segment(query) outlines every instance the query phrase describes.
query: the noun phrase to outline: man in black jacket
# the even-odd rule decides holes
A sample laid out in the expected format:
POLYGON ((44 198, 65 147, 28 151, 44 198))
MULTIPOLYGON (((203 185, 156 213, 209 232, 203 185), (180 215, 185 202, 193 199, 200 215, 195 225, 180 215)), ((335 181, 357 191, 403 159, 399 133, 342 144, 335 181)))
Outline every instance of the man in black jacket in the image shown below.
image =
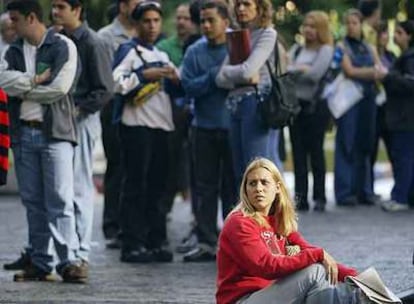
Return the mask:
POLYGON ((80 245, 76 255, 82 260, 82 266, 87 270, 88 266, 93 219, 94 188, 92 166, 93 159, 92 155, 94 144, 100 135, 101 129, 99 117, 99 112, 112 96, 113 85, 110 56, 105 44, 97 35, 83 20, 83 4, 81 0, 52 0, 52 16, 55 24, 63 26, 63 34, 71 38, 77 48, 82 68, 81 74, 73 96, 77 111, 76 119, 79 145, 75 148, 74 163, 74 196, 76 227, 80 245))

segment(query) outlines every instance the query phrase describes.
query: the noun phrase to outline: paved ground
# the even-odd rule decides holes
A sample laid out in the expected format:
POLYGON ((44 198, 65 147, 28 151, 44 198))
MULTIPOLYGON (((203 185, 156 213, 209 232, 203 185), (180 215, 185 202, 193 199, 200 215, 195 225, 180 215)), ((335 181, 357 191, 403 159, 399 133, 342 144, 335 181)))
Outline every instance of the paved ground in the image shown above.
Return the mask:
MULTIPOLYGON (((102 210, 102 197, 98 196, 95 203, 96 209, 94 238, 90 282, 86 285, 71 285, 60 283, 12 283, 12 273, 0 270, 0 303, 177 303, 181 304, 214 303, 215 281, 215 263, 189 264, 181 263, 181 255, 176 255, 173 264, 127 265, 119 262, 118 252, 106 250, 103 244, 103 238, 99 227, 102 210)), ((359 207, 355 209, 337 209, 332 203, 332 177, 328 176, 328 196, 330 203, 327 214, 300 214, 300 228, 309 241, 324 247, 338 260, 362 270, 370 266, 376 267, 385 282, 397 293, 414 287, 414 267, 411 263, 414 245, 414 211, 398 214, 386 214, 377 207, 359 207)), ((0 196, 0 264, 14 259, 24 243, 26 235, 24 211, 16 196, 0 196)), ((188 224, 191 219, 189 204, 176 199, 169 224, 169 236, 173 245, 188 231, 188 224)), ((381 179, 376 185, 376 191, 387 197, 391 186, 389 179, 381 179)), ((292 175, 287 173, 288 184, 292 186, 292 175)))

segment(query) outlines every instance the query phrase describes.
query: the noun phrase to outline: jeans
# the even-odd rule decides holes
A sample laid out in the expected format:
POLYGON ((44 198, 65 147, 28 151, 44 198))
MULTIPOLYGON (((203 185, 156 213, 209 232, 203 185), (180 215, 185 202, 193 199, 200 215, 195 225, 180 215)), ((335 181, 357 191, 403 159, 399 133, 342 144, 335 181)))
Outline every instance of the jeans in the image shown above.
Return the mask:
POLYGON ((71 143, 67 142, 49 140, 44 136, 42 131, 22 126, 20 140, 13 148, 16 172, 21 199, 26 208, 29 231, 29 243, 31 247, 30 254, 32 263, 46 272, 51 272, 53 259, 49 251, 50 241, 52 237, 57 255, 60 261, 57 266, 58 272, 68 264, 76 262, 76 250, 78 246, 78 241, 76 236, 73 197, 73 159, 74 149, 71 143))
POLYGON ((409 198, 414 192, 414 131, 391 131, 391 153, 393 156, 393 171, 395 184, 394 185, 391 194, 391 199, 399 203, 407 204, 409 202, 409 198))
MULTIPOLYGON (((365 113, 361 109, 361 105, 364 101, 364 99, 354 106, 347 112, 337 120, 337 132, 335 142, 335 175, 334 188, 336 201, 340 203, 350 198, 360 198, 368 197, 373 195, 372 182, 373 177, 371 170, 371 154, 373 149, 375 134, 375 128, 371 128, 365 127, 361 120, 369 120, 368 117, 361 117, 361 113, 365 113)), ((375 111, 369 115, 376 115, 375 111)))
POLYGON ((95 189, 93 181, 93 157, 92 155, 95 142, 99 135, 101 130, 99 118, 99 114, 95 113, 87 116, 81 116, 77 118, 77 124, 78 144, 75 148, 74 155, 74 194, 75 214, 76 230, 79 240, 79 249, 77 253, 78 257, 85 261, 89 260, 90 245, 92 236, 93 220, 93 210, 95 189))
POLYGON ((227 130, 211 130, 199 128, 192 128, 192 152, 194 161, 196 190, 194 196, 195 204, 196 208, 194 212, 197 224, 196 231, 199 242, 214 248, 216 247, 218 233, 217 228, 217 213, 218 199, 221 195, 223 210, 223 217, 226 217, 232 208, 237 202, 237 193, 235 185, 229 140, 227 130))
POLYGON ((354 292, 346 290, 344 283, 334 287, 327 282, 325 268, 319 264, 314 264, 310 266, 284 278, 259 291, 253 293, 239 300, 236 304, 325 304, 356 304, 357 300, 354 292))
POLYGON ((278 154, 279 130, 270 129, 264 126, 258 111, 257 110, 257 100, 255 95, 247 95, 237 104, 231 114, 230 140, 232 149, 236 183, 237 189, 241 182, 244 171, 248 164, 254 159, 258 157, 264 157, 273 161, 281 170, 281 163, 278 154))
POLYGON ((133 250, 139 247, 158 248, 162 246, 165 241, 166 231, 166 215, 162 211, 162 198, 166 190, 168 173, 168 138, 169 132, 158 129, 138 126, 130 126, 120 125, 121 148, 124 176, 121 198, 121 228, 122 234, 123 250, 133 250))

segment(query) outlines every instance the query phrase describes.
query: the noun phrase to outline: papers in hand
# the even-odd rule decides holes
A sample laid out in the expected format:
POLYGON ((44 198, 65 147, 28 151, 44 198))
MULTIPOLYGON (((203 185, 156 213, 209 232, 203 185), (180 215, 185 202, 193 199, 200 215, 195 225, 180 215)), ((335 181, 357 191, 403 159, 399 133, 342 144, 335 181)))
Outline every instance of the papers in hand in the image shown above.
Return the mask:
POLYGON ((387 288, 381 279, 377 271, 372 267, 371 267, 366 270, 357 276, 350 276, 346 278, 346 282, 351 285, 357 286, 372 302, 380 304, 391 303, 401 304, 402 302, 394 293, 387 288))
POLYGON ((362 87, 354 81, 350 79, 345 77, 343 73, 340 73, 332 83, 326 86, 322 94, 323 98, 327 99, 329 109, 335 119, 339 118, 343 115, 352 107, 363 98, 362 87))

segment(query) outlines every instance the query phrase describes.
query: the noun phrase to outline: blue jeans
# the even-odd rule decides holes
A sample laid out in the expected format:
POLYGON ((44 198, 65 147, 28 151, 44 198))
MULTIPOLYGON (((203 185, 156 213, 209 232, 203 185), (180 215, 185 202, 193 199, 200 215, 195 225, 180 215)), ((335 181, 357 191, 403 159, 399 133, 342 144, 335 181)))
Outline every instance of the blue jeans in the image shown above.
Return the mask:
POLYGON ((76 259, 76 251, 78 244, 75 232, 75 224, 73 198, 73 147, 71 143, 59 141, 50 141, 44 136, 42 131, 26 127, 21 128, 20 142, 13 147, 16 171, 21 199, 26 208, 29 231, 30 256, 33 264, 47 272, 51 272, 53 258, 48 250, 51 238, 53 239, 56 252, 60 262, 57 266, 58 271, 70 263, 74 263, 76 259))
POLYGON ((393 171, 395 183, 391 193, 391 199, 399 203, 408 204, 409 196, 414 193, 414 131, 391 131, 391 153, 393 157, 393 171))
POLYGON ((238 102, 231 114, 230 137, 230 141, 232 149, 236 183, 238 189, 246 166, 255 158, 262 157, 270 159, 282 170, 280 159, 278 155, 279 130, 270 129, 263 126, 257 107, 257 100, 255 95, 248 95, 238 102))
POLYGON ((77 252, 77 257, 85 261, 89 260, 90 245, 92 236, 93 220, 93 209, 95 189, 93 181, 93 158, 92 154, 95 143, 101 131, 99 114, 95 113, 87 116, 81 116, 77 118, 77 124, 78 144, 75 148, 74 153, 74 194, 75 214, 76 230, 79 241, 79 248, 77 252))
POLYGON ((353 198, 362 199, 373 195, 372 183, 371 158, 375 134, 375 128, 371 128, 366 126, 371 119, 375 115, 375 111, 368 116, 363 117, 364 109, 363 105, 364 99, 355 105, 337 120, 337 130, 335 142, 335 163, 334 174, 335 178, 334 185, 335 197, 337 202, 341 203, 348 199, 353 198))

